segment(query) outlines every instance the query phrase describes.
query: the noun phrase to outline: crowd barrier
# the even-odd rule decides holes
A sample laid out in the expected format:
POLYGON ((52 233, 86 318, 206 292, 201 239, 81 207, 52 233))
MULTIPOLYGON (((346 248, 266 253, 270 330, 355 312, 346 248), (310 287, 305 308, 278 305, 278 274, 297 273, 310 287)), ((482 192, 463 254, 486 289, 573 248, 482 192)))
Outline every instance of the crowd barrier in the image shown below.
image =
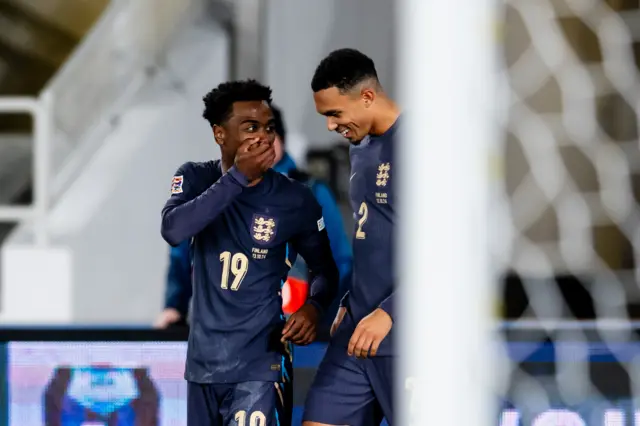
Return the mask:
MULTIPOLYGON (((186 384, 183 378, 187 333, 185 329, 160 330, 114 327, 110 328, 22 328, 0 329, 0 426, 109 425, 110 415, 130 419, 130 425, 186 426, 186 384)), ((639 326, 627 323, 520 323, 504 323, 498 334, 508 360, 509 369, 495 390, 502 403, 497 424, 501 426, 580 424, 616 426, 630 425, 640 417, 632 398, 634 366, 640 355, 639 326), (567 389, 567 374, 575 374, 576 389, 567 389), (563 385, 557 380, 558 374, 564 374, 563 385)), ((318 342, 306 347, 297 347, 294 352, 295 418, 298 426, 306 393, 326 348, 326 343, 318 342)), ((438 351, 438 342, 433 342, 432 349, 438 351)))

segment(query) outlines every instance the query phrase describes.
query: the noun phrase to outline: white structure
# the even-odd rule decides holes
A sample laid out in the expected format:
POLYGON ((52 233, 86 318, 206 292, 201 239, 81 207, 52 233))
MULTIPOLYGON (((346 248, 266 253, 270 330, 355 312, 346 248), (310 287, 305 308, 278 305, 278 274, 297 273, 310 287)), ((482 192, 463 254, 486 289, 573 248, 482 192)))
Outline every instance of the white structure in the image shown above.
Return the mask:
POLYGON ((207 124, 201 117, 203 93, 229 77, 229 35, 213 19, 199 18, 201 2, 194 0, 189 2, 166 2, 164 13, 147 15, 149 4, 115 2, 71 59, 54 79, 39 100, 16 99, 0 101, 0 110, 9 111, 20 109, 32 112, 36 118, 35 149, 35 201, 33 207, 0 209, 0 217, 21 220, 20 224, 2 247, 2 285, 0 321, 6 324, 97 323, 149 323, 162 306, 168 248, 159 235, 160 210, 168 194, 171 175, 182 162, 194 159, 207 159, 218 155, 207 124), (116 116, 118 124, 108 121, 116 116))

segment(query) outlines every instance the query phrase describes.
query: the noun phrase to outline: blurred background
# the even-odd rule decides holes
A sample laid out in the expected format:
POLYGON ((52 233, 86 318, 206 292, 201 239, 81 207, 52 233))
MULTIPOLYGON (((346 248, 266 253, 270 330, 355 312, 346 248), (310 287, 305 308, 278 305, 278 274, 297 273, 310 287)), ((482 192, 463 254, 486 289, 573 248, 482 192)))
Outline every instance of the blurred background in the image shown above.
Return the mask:
MULTIPOLYGON (((353 221, 347 201, 348 147, 325 128, 325 121, 315 113, 309 85, 318 60, 335 48, 357 47, 375 61, 382 84, 393 98, 402 72, 396 66, 396 1, 385 0, 0 0, 0 341, 0 426, 108 424, 115 412, 138 412, 135 425, 184 425, 186 420, 184 369, 186 312, 159 327, 158 319, 167 307, 172 278, 169 248, 160 236, 160 211, 168 195, 172 173, 184 162, 219 158, 208 124, 201 118, 203 94, 224 80, 253 77, 271 86, 287 126, 286 149, 298 168, 329 187, 339 207, 343 227, 350 239, 353 221), (73 372, 92 378, 92 386, 78 390, 71 379, 73 372), (96 395, 110 396, 100 405, 96 395)), ((636 415, 640 346, 635 320, 640 319, 639 255, 640 243, 640 154, 638 146, 640 35, 640 2, 636 0, 508 0, 501 3, 496 35, 501 61, 498 124, 503 137, 496 142, 491 251, 497 286, 496 309, 506 368, 491 386, 502 404, 496 425, 640 425, 640 414, 636 415)), ((296 348, 296 416, 326 344, 321 341, 306 348, 296 348)))

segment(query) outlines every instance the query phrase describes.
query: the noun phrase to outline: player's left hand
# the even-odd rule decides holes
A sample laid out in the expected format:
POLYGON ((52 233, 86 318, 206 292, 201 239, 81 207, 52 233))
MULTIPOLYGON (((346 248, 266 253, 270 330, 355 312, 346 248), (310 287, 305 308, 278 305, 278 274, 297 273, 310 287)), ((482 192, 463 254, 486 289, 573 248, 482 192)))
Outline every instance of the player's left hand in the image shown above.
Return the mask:
POLYGON ((315 338, 319 315, 318 309, 314 305, 307 303, 290 316, 283 329, 281 341, 283 342, 290 341, 295 344, 300 345, 306 345, 312 342, 315 338))
POLYGON ((382 308, 378 308, 362 319, 357 326, 349 342, 348 349, 348 355, 363 358, 371 357, 375 356, 382 340, 387 336, 391 329, 393 324, 392 318, 382 308))

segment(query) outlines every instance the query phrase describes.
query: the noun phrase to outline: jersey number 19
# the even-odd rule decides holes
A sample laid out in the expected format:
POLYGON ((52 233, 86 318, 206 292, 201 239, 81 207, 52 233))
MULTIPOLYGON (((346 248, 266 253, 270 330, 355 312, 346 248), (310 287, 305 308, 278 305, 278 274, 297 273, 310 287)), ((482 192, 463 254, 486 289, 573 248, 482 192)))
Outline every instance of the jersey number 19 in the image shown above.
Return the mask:
POLYGON ((236 253, 232 255, 228 250, 220 254, 220 261, 223 263, 222 268, 221 287, 224 289, 229 289, 229 284, 230 275, 233 274, 233 279, 231 283, 230 288, 233 291, 237 291, 246 275, 248 270, 249 261, 247 256, 242 253, 236 253))
MULTIPOLYGON (((266 426, 267 424, 266 420, 266 416, 260 411, 255 411, 250 414, 249 420, 249 426, 266 426)), ((247 412, 243 410, 236 412, 236 413, 234 418, 238 425, 239 426, 246 426, 247 412)))

